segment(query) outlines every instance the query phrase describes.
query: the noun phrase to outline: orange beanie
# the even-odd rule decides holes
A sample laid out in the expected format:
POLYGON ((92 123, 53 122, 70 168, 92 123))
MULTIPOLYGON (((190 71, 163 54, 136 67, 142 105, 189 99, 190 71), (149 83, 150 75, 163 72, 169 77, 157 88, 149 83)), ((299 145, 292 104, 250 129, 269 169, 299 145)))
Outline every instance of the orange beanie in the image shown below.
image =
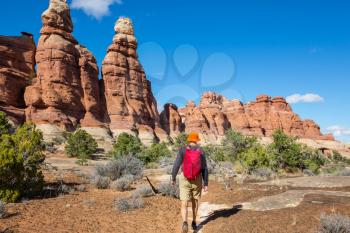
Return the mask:
POLYGON ((196 142, 196 143, 200 141, 200 139, 198 133, 195 133, 193 132, 189 134, 187 140, 189 142, 196 142))

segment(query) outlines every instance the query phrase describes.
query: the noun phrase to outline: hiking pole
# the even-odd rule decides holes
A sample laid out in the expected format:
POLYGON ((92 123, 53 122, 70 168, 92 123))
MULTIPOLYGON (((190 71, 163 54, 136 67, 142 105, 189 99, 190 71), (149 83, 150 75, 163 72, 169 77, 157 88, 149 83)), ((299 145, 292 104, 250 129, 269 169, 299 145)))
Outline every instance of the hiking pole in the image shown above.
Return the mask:
POLYGON ((152 190, 155 194, 159 194, 159 192, 153 185, 147 176, 146 177, 146 178, 152 190))

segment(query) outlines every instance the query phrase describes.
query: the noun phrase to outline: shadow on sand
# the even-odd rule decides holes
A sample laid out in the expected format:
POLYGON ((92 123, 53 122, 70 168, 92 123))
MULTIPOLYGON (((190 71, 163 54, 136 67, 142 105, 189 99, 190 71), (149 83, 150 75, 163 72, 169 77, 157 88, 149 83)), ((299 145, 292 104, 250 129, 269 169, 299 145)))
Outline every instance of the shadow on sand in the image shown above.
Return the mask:
POLYGON ((196 233, 200 231, 205 225, 212 221, 214 221, 219 218, 227 218, 238 213, 242 209, 242 205, 236 205, 229 209, 227 209, 219 210, 215 211, 208 216, 205 216, 205 220, 201 222, 195 232, 196 233))

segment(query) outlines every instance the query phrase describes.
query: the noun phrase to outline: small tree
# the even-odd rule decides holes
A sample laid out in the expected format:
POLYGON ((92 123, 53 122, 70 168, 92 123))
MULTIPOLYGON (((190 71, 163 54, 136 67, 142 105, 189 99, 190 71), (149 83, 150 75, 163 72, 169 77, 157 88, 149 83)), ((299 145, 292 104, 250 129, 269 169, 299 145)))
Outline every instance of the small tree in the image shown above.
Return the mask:
POLYGON ((78 163, 82 165, 84 165, 87 163, 87 159, 90 159, 95 152, 96 152, 98 147, 97 143, 94 138, 85 131, 80 129, 79 129, 73 133, 68 134, 68 139, 65 148, 65 150, 68 156, 73 157, 77 157, 78 159, 78 163))
POLYGON ((230 158, 231 156, 231 160, 233 160, 240 156, 239 155, 239 154, 247 150, 257 143, 257 139, 254 137, 247 137, 241 134, 230 129, 225 132, 225 136, 222 142, 222 146, 227 153, 230 158))
POLYGON ((6 202, 14 202, 22 196, 34 196, 40 193, 43 187, 43 176, 40 170, 40 166, 43 162, 45 158, 43 152, 44 148, 43 143, 43 136, 41 131, 37 130, 33 124, 24 124, 23 126, 19 127, 13 135, 6 134, 1 136, 0 145, 0 199, 6 202))
POLYGON ((0 112, 0 136, 4 134, 9 134, 12 128, 12 127, 7 118, 6 119, 6 114, 2 112, 0 112))
POLYGON ((216 162, 221 162, 230 160, 230 157, 229 159, 228 154, 224 147, 220 146, 212 145, 205 145, 207 146, 203 146, 202 148, 206 156, 211 158, 216 162))
POLYGON ((132 135, 125 133, 121 133, 118 137, 116 142, 113 146, 113 149, 108 153, 110 157, 119 158, 117 157, 132 155, 137 156, 142 152, 143 148, 143 146, 140 140, 136 137, 132 135))
POLYGON ((248 170, 250 172, 259 168, 265 168, 270 167, 270 159, 267 151, 263 146, 259 144, 255 144, 255 145, 251 147, 245 151, 240 154, 240 160, 241 162, 248 170))
POLYGON ((277 130, 273 135, 273 143, 269 145, 269 150, 272 156, 272 167, 276 169, 282 169, 290 171, 293 171, 297 169, 311 169, 314 173, 318 171, 321 165, 323 165, 325 161, 323 157, 325 157, 318 154, 312 149, 304 145, 300 144, 296 142, 297 138, 286 135, 282 130, 277 130))
POLYGON ((155 163, 153 162, 158 162, 160 158, 164 157, 168 157, 171 156, 171 151, 168 149, 166 144, 164 143, 157 143, 153 144, 144 150, 140 155, 139 158, 144 164, 155 163))

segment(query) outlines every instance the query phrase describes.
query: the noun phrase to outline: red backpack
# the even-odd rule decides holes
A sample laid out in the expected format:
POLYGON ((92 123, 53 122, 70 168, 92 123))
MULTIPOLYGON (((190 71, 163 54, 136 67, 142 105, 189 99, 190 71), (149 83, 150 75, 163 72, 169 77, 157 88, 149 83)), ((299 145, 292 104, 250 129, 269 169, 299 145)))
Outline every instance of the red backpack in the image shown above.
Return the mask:
POLYGON ((183 173, 186 178, 190 180, 195 180, 197 177, 201 172, 201 153, 200 149, 192 150, 188 147, 186 150, 183 161, 183 173))

